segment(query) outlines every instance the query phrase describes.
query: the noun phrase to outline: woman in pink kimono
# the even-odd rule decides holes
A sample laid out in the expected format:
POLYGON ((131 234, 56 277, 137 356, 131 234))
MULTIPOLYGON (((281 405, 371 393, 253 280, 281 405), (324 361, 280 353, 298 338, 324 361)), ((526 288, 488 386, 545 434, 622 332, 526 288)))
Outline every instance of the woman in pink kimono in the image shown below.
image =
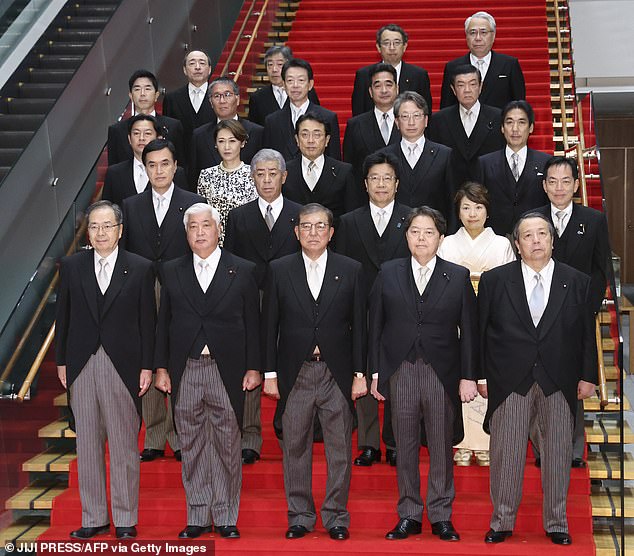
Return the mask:
MULTIPOLYGON (((438 251, 438 257, 463 266, 469 269, 477 293, 477 281, 482 272, 515 260, 515 255, 510 241, 505 237, 496 235, 492 229, 485 226, 488 215, 489 202, 486 188, 475 182, 466 182, 455 196, 456 207, 462 226, 455 234, 445 237, 438 251)), ((458 445, 454 458, 456 465, 463 466, 470 465, 474 457, 479 466, 489 466, 489 436, 481 429, 487 407, 487 401, 479 395, 473 401, 462 406, 465 433, 463 441, 458 445)))

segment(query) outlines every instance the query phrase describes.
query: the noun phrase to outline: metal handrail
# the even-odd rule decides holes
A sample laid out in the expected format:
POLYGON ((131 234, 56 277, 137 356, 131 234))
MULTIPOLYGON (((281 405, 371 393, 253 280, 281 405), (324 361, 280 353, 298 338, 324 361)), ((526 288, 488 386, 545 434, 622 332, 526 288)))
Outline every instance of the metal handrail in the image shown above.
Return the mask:
POLYGON ((237 81, 241 74, 245 63, 248 56, 253 43, 257 35, 258 30, 262 20, 266 12, 269 0, 265 0, 254 28, 251 34, 251 36, 234 77, 234 81, 238 82, 237 81))
POLYGON ((559 101, 562 117, 562 132, 564 148, 568 149, 568 138, 566 117, 565 94, 565 89, 563 79, 563 56, 561 40, 561 25, 559 13, 559 5, 558 0, 555 0, 555 19, 557 42, 557 48, 559 87, 559 101))
POLYGON ((241 27, 237 34, 236 39, 229 54, 222 71, 221 76, 225 77, 228 73, 228 69, 236 50, 242 36, 243 32, 255 6, 257 0, 252 0, 251 5, 244 19, 241 27))

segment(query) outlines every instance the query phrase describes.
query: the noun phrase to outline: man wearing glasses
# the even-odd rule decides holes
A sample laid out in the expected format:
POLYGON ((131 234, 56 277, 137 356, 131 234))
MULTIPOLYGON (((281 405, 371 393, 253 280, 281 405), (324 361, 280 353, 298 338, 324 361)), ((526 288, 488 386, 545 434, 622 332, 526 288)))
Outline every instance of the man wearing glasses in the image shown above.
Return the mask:
POLYGON ((315 527, 316 515, 312 491, 312 449, 314 416, 318 416, 322 426, 327 462, 327 485, 321 512, 322 522, 333 540, 347 540, 350 521, 347 505, 351 475, 353 400, 367 393, 365 374, 365 342, 366 316, 361 264, 327 249, 334 232, 332 211, 315 203, 307 205, 300 210, 295 231, 301 246, 301 253, 291 254, 271 262, 267 286, 264 293, 262 322, 265 375, 264 393, 278 400, 278 411, 282 416, 284 482, 288 507, 288 539, 302 538, 315 527))
MULTIPOLYGON (((431 110, 432 102, 429 75, 426 69, 401 61, 408 45, 408 35, 399 25, 389 24, 380 28, 376 34, 376 48, 381 56, 382 62, 393 66, 396 70, 398 88, 399 92, 410 91, 415 91, 422 95, 431 110)), ((369 93, 371 82, 371 72, 372 64, 361 68, 356 72, 352 97, 352 112, 353 116, 372 110, 374 105, 369 93)))
POLYGON ((72 539, 87 539, 110 532, 106 486, 105 443, 109 446, 112 514, 117 539, 130 539, 136 537, 139 482, 138 436, 140 424, 140 398, 148 389, 152 381, 153 357, 155 329, 154 275, 150 262, 118 247, 122 232, 122 213, 118 206, 108 201, 100 201, 87 208, 88 234, 93 250, 85 250, 63 259, 60 266, 60 281, 56 305, 56 360, 59 380, 68 389, 69 401, 74 417, 77 437, 78 471, 82 513, 81 527, 69 533, 72 539))
POLYGON ((394 117, 402 137, 401 141, 384 148, 380 151, 395 156, 399 161, 399 186, 395 197, 400 203, 412 207, 427 205, 441 212, 450 223, 450 230, 452 230, 455 219, 453 207, 453 196, 455 189, 454 177, 450 162, 451 158, 451 149, 443 145, 430 141, 425 136, 429 115, 429 108, 424 98, 418 93, 410 91, 399 94, 394 104, 394 117))
POLYGON ((237 115, 240 104, 240 92, 238 84, 234 81, 226 77, 221 77, 212 81, 207 90, 207 95, 216 117, 211 122, 194 129, 190 157, 191 162, 190 183, 195 191, 200 170, 220 164, 221 158, 215 145, 214 132, 216 126, 219 121, 232 119, 237 120, 242 124, 248 134, 247 142, 241 152, 241 160, 248 164, 256 153, 262 148, 263 127, 237 115))
POLYGON ((524 100, 526 96, 524 76, 517 58, 491 50, 496 36, 496 21, 488 12, 480 11, 467 18, 465 22, 466 41, 470 52, 447 63, 444 70, 440 105, 441 109, 456 104, 458 100, 451 87, 453 76, 457 67, 466 64, 470 64, 476 67, 480 73, 483 84, 481 96, 481 102, 501 109, 511 100, 524 100))

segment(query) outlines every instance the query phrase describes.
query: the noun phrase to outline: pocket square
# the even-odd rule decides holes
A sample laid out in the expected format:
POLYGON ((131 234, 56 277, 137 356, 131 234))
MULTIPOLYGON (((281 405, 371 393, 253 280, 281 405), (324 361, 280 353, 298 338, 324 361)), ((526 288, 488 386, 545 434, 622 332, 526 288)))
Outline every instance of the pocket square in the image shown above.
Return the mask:
POLYGON ((502 74, 501 74, 497 77, 500 78, 506 78, 509 76, 502 74))

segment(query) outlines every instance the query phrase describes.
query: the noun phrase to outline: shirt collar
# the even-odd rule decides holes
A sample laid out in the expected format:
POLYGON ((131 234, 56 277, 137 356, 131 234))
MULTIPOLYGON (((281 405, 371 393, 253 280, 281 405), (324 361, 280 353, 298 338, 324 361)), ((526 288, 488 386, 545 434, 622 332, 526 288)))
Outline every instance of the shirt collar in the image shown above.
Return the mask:
MULTIPOLYGON (((380 111, 375 105, 374 110, 375 117, 380 127, 381 124, 383 120, 383 116, 384 112, 380 111)), ((392 107, 386 112, 385 113, 388 114, 388 120, 390 121, 394 121, 394 116, 393 107, 392 107)))
MULTIPOLYGON (((323 168, 325 162, 325 158, 323 154, 322 154, 313 161, 312 162, 314 162, 317 169, 321 171, 323 168)), ((303 155, 302 156, 302 166, 304 171, 306 172, 308 171, 308 167, 311 162, 311 161, 303 155)))
MULTIPOLYGON (((489 51, 489 53, 483 58, 480 59, 484 61, 486 67, 490 66, 491 56, 491 51, 489 51)), ((470 54, 470 63, 477 68, 477 62, 479 59, 471 53, 470 54)))
MULTIPOLYGON (((118 244, 114 249, 111 254, 105 257, 105 261, 109 264, 110 272, 113 270, 118 256, 118 244)), ((96 271, 98 272, 100 268, 99 262, 102 258, 97 252, 97 251, 93 249, 94 257, 94 262, 96 271)))
POLYGON ((173 182, 172 182, 170 186, 166 192, 162 195, 158 194, 153 188, 152 191, 152 195, 154 200, 158 200, 159 198, 163 198, 167 201, 168 205, 171 201, 175 186, 173 182))
POLYGON ((200 88, 196 88, 191 82, 188 82, 188 91, 190 95, 196 90, 199 90, 203 92, 203 94, 206 94, 208 86, 208 83, 206 82, 203 83, 200 88))
POLYGON ((525 285, 529 284, 533 278, 535 274, 539 274, 546 285, 551 283, 552 277, 554 269, 554 261, 551 256, 551 258, 544 268, 542 268, 540 272, 537 272, 531 268, 523 261, 521 261, 521 267, 525 285))
MULTIPOLYGON (((516 154, 518 154, 520 161, 524 162, 526 159, 527 155, 527 151, 528 149, 526 145, 519 150, 516 154)), ((511 158, 514 153, 516 152, 507 145, 505 148, 505 153, 507 161, 511 162, 511 158)))
MULTIPOLYGON (((139 112, 138 113, 134 104, 132 104, 131 117, 136 115, 140 113, 139 112)), ((157 117, 156 110, 154 109, 148 114, 156 118, 157 117)))
POLYGON ((557 221, 556 220, 556 213, 562 210, 567 217, 568 217, 572 214, 573 208, 573 201, 571 201, 567 207, 563 209, 559 209, 551 203, 551 213, 553 222, 557 221))
POLYGON ((307 256, 302 249, 302 255, 306 269, 308 270, 309 266, 314 262, 317 263, 322 272, 325 270, 327 262, 328 253, 328 249, 325 249, 318 259, 314 261, 307 256))
MULTIPOLYGON (((230 118, 237 121, 238 119, 239 121, 239 118, 237 114, 235 114, 233 118, 230 118)), ((219 118, 217 118, 217 123, 220 123, 218 122, 223 121, 219 118)))
MULTIPOLYGON (((474 116, 476 121, 480 111, 480 104, 478 99, 475 104, 471 107, 470 111, 474 116)), ((460 115, 462 120, 466 117, 466 113, 469 111, 466 108, 459 104, 458 104, 460 111, 460 115)))
POLYGON ((199 270, 198 269, 198 264, 201 262, 206 262, 213 268, 217 267, 221 254, 221 249, 217 246, 215 250, 205 259, 202 258, 195 253, 193 253, 193 262, 195 271, 199 270))
MULTIPOLYGON (((431 260, 427 262, 425 266, 429 269, 427 277, 428 282, 435 268, 437 259, 436 255, 434 255, 431 260)), ((412 255, 411 260, 411 265, 414 276, 417 276, 419 269, 423 267, 412 255)))
POLYGON ((401 142, 401 146, 403 150, 403 152, 407 153, 409 148, 417 145, 419 149, 419 154, 422 154, 425 144, 425 136, 423 135, 413 143, 406 140, 406 139, 402 138, 401 142))
POLYGON ((304 103, 300 106, 299 107, 295 106, 291 101, 290 106, 292 113, 293 114, 304 114, 307 110, 310 102, 311 101, 307 98, 304 103))
POLYGON ((393 199, 389 204, 382 208, 382 209, 374 204, 370 200, 369 204, 371 213, 374 216, 378 215, 379 210, 385 210, 385 216, 389 219, 392 215, 395 203, 393 199))
POLYGON ((270 204, 274 213, 281 210, 283 206, 283 196, 280 194, 274 201, 270 203, 263 199, 262 197, 258 196, 258 205, 262 213, 265 214, 267 208, 269 204, 270 204))

